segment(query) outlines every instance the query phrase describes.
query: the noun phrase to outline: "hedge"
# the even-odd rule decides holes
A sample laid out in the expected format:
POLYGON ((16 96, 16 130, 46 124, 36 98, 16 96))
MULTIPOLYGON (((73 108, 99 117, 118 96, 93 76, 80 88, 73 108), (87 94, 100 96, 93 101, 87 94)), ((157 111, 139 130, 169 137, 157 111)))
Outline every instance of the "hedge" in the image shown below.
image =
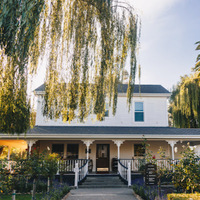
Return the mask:
POLYGON ((185 194, 181 193, 183 194, 168 194, 167 197, 168 200, 189 200, 187 199, 195 200, 199 200, 200 198, 200 193, 191 194, 187 194, 183 193, 185 194))

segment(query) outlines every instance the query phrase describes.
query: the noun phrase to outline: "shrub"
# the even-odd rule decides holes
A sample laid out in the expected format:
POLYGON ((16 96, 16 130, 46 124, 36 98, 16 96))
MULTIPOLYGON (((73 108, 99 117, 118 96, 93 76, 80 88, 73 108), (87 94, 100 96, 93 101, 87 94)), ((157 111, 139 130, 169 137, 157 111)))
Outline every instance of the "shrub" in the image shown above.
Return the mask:
POLYGON ((69 186, 65 185, 54 185, 53 189, 49 192, 50 193, 46 195, 41 199, 44 200, 50 200, 48 199, 55 200, 59 200, 63 198, 70 190, 69 186))
POLYGON ((178 164, 174 164, 174 168, 173 181, 174 184, 177 189, 179 188, 183 190, 185 192, 190 192, 192 193, 199 190, 200 174, 199 176, 200 171, 198 162, 199 158, 195 153, 193 149, 190 148, 189 144, 185 147, 183 152, 181 152, 182 156, 179 163, 178 164))
POLYGON ((138 194, 142 199, 147 200, 154 200, 157 195, 157 187, 151 186, 142 185, 138 184, 134 184, 132 187, 136 194, 138 194))
POLYGON ((167 197, 168 200, 190 200, 188 199, 195 200, 199 200, 200 198, 200 193, 191 194, 187 194, 183 193, 185 194, 168 194, 167 197))

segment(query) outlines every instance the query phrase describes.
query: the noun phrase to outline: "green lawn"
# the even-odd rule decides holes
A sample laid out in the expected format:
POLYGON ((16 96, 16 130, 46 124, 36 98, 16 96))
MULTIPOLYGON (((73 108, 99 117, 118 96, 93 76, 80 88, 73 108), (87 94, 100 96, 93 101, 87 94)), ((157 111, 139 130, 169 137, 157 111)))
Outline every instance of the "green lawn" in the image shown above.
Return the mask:
MULTIPOLYGON (((30 194, 17 194, 16 196, 16 200, 31 200, 32 195, 30 194)), ((5 200, 12 200, 12 195, 0 195, 0 199, 5 200)), ((44 196, 41 194, 36 194, 36 199, 39 200, 44 196)))

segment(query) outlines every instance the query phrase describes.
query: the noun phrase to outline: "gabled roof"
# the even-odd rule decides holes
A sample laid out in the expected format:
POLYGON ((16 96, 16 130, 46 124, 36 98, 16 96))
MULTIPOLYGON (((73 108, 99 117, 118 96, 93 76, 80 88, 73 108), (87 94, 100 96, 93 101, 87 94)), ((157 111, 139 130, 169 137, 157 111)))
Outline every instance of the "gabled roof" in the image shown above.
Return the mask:
MULTIPOLYGON (((134 93, 155 93, 159 94, 157 93, 162 93, 169 94, 170 92, 162 86, 160 85, 136 85, 138 84, 134 85, 134 93)), ((128 86, 128 84, 120 84, 118 87, 118 93, 126 93, 128 86)), ((44 92, 45 90, 45 84, 43 84, 34 90, 36 91, 34 92, 44 92)))

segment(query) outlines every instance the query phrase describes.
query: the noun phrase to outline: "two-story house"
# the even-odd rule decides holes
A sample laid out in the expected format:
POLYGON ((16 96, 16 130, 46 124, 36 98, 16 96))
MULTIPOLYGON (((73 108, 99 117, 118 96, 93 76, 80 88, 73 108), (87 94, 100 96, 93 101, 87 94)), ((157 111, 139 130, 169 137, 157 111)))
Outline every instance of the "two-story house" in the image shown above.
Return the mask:
POLYGON ((180 129, 168 127, 168 99, 170 96, 170 92, 160 85, 140 85, 139 91, 139 85, 135 85, 131 108, 128 112, 126 93, 127 85, 124 84, 118 88, 118 99, 116 115, 112 115, 111 109, 107 106, 104 121, 95 121, 95 115, 90 115, 85 123, 80 123, 76 119, 69 123, 61 121, 63 119, 51 120, 43 116, 44 90, 44 85, 42 85, 35 90, 35 94, 37 98, 37 109, 36 124, 34 128, 24 135, 16 136, 0 135, 0 145, 3 143, 12 143, 16 145, 28 145, 30 151, 33 145, 37 146, 42 151, 47 150, 51 153, 56 153, 60 154, 62 158, 67 160, 80 159, 92 159, 91 171, 96 172, 101 172, 114 171, 113 163, 114 158, 123 159, 132 159, 136 160, 144 155, 143 143, 145 138, 150 146, 148 147, 156 159, 159 159, 158 149, 161 147, 166 151, 166 155, 174 160, 180 157, 179 153, 182 149, 182 145, 189 142, 193 145, 200 145, 200 129, 180 129))

